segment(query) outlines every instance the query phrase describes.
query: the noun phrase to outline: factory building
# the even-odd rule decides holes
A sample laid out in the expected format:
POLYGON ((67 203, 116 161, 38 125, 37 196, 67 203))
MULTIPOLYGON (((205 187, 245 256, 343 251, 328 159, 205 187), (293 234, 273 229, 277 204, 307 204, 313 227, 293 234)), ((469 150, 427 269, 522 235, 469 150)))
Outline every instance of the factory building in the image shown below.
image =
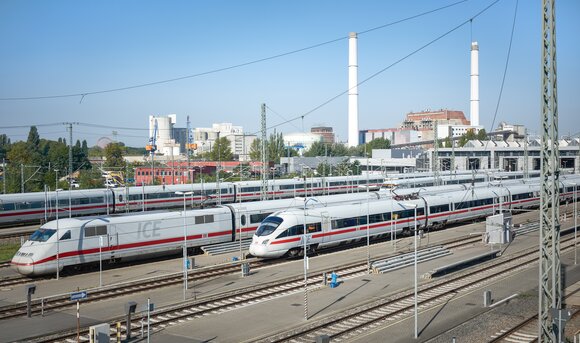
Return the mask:
POLYGON ((283 135, 284 143, 285 146, 290 147, 297 149, 300 154, 309 149, 312 144, 316 142, 323 142, 323 138, 320 134, 297 132, 299 133, 291 133, 283 135))
POLYGON ((178 156, 180 152, 179 144, 175 140, 173 137, 173 127, 176 122, 176 114, 172 114, 165 116, 159 116, 149 115, 149 129, 150 145, 156 145, 156 155, 173 156, 178 156))
POLYGON ((250 146, 257 137, 253 135, 244 134, 243 127, 241 126, 235 126, 231 123, 214 123, 211 128, 193 128, 193 143, 197 145, 197 149, 195 151, 195 155, 199 156, 203 153, 209 152, 217 139, 225 137, 230 141, 230 148, 235 159, 242 161, 248 161, 249 159, 250 146))
POLYGON ((326 144, 333 144, 335 141, 335 136, 333 132, 333 128, 332 127, 322 126, 311 127, 311 133, 313 134, 320 135, 322 138, 322 142, 326 144))
MULTIPOLYGON (((528 156, 526 161, 524 152, 525 148, 524 141, 485 141, 473 140, 468 142, 463 148, 438 148, 438 155, 435 160, 439 163, 440 170, 447 170, 451 168, 453 153, 454 157, 455 170, 462 170, 497 169, 509 171, 523 171, 526 162, 529 171, 540 170, 540 152, 541 148, 539 140, 531 139, 528 144, 528 156)), ((560 151, 560 168, 562 173, 580 173, 580 144, 577 138, 570 140, 563 140, 559 141, 560 151)), ((419 157, 417 163, 418 170, 432 170, 432 158, 434 150, 430 149, 419 157)))

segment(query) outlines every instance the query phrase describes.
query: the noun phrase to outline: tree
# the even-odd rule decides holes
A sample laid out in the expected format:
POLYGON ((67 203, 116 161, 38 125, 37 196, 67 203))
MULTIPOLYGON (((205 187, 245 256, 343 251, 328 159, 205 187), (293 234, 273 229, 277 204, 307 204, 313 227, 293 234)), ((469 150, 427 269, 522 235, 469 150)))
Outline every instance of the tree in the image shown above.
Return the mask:
POLYGON ((268 161, 271 161, 275 163, 280 163, 280 157, 286 156, 287 151, 285 148, 284 141, 282 133, 276 134, 271 134, 267 143, 266 147, 267 151, 268 161))
POLYGON ((105 155, 106 161, 103 166, 107 168, 124 169, 126 164, 126 163, 123 157, 124 155, 124 148, 120 144, 116 143, 111 143, 106 146, 105 151, 105 155))
POLYGON ((11 142, 9 137, 5 134, 1 134, 0 137, 0 159, 5 159, 6 157, 7 152, 10 148, 11 142))
POLYGON ((210 153, 210 160, 215 161, 229 161, 233 160, 233 155, 231 151, 230 145, 230 141, 225 137, 223 137, 216 140, 214 144, 210 153))
POLYGON ((35 126, 31 126, 30 130, 28 135, 27 142, 31 147, 32 149, 37 150, 39 149, 40 141, 40 139, 37 128, 35 126))
POLYGON ((261 140, 259 139, 255 139, 252 143, 250 147, 250 153, 249 151, 250 159, 253 161, 261 161, 261 140))
POLYGON ((480 140, 488 140, 487 134, 485 129, 481 128, 483 129, 480 129, 477 135, 477 139, 480 140))
POLYGON ((332 152, 332 150, 328 148, 327 144, 321 141, 316 141, 318 142, 314 142, 304 154, 305 157, 310 157, 325 156, 329 151, 332 152))
POLYGON ((81 170, 79 177, 79 183, 80 187, 84 189, 99 188, 103 187, 102 177, 101 176, 101 172, 96 168, 92 168, 94 169, 81 170))
POLYGON ((477 139, 477 135, 474 132, 474 130, 470 130, 468 131, 460 137, 459 142, 459 146, 462 147, 468 142, 471 140, 475 140, 477 139))

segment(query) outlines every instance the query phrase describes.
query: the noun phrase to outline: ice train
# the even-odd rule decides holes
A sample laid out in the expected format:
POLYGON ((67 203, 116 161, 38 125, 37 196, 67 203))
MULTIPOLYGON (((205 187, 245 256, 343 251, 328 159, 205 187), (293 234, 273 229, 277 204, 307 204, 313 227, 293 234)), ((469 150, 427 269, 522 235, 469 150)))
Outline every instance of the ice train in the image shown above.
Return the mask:
MULTIPOLYGON (((212 183, 148 186, 105 189, 99 189, 8 194, 0 195, 0 226, 4 226, 37 221, 45 222, 56 218, 57 208, 60 217, 121 213, 182 207, 182 196, 175 192, 192 192, 187 198, 189 206, 196 207, 214 205, 218 203, 232 203, 257 200, 261 199, 261 181, 233 182, 212 183)), ((420 177, 426 173, 411 173, 398 175, 394 178, 385 179, 382 175, 371 174, 367 179, 367 175, 303 178, 268 180, 267 199, 291 198, 298 196, 311 196, 337 194, 362 191, 360 186, 367 183, 374 188, 382 186, 389 189, 398 188, 429 187, 435 184, 433 177, 420 177)), ((523 177, 522 172, 510 172, 500 173, 495 170, 494 175, 481 172, 470 175, 460 174, 442 174, 442 184, 457 184, 490 181, 499 175, 506 179, 514 179, 523 177)))
MULTIPOLYGON (((275 213, 292 208, 302 208, 305 197, 298 198, 226 204, 213 208, 168 212, 155 211, 151 212, 70 218, 55 220, 42 225, 18 251, 12 259, 12 265, 19 272, 26 275, 38 275, 55 273, 57 268, 72 267, 99 261, 115 261, 131 259, 143 259, 155 254, 169 254, 181 251, 185 239, 190 250, 204 245, 234 241, 243 238, 251 238, 263 219, 275 213)), ((349 204, 353 206, 381 201, 393 194, 387 191, 354 193, 315 197, 316 202, 308 202, 310 209, 317 207, 329 209, 338 204, 349 204)), ((431 194, 442 194, 446 191, 468 189, 467 185, 448 185, 398 193, 396 197, 405 197, 417 193, 423 196, 431 194)), ((477 187, 488 188, 487 183, 477 187)), ((512 182, 522 184, 521 180, 512 182)))
MULTIPOLYGON (((294 198, 276 200, 226 204, 214 208, 190 210, 183 212, 136 212, 132 214, 68 218, 51 221, 41 226, 20 249, 12 259, 12 265, 19 272, 26 275, 38 275, 56 272, 57 264, 59 269, 94 262, 99 260, 112 261, 141 258, 155 254, 166 254, 181 251, 185 235, 189 250, 205 245, 233 241, 241 238, 251 238, 261 221, 272 213, 290 208, 300 208, 304 203, 294 198)), ((394 193, 384 191, 342 194, 316 197, 316 207, 329 207, 335 204, 374 201, 391 197, 394 193)), ((451 185, 423 188, 419 190, 401 189, 395 196, 408 196, 413 193, 426 194, 457 190, 467 190, 467 185, 451 185)))
MULTIPOLYGON (((253 256, 268 258, 276 258, 288 255, 292 256, 303 255, 305 245, 307 252, 313 252, 320 248, 353 242, 368 237, 392 235, 406 231, 411 231, 415 224, 415 209, 416 213, 417 226, 424 229, 439 228, 451 223, 461 222, 491 215, 500 210, 512 210, 539 207, 539 184, 506 183, 500 186, 479 188, 463 191, 456 191, 445 193, 420 195, 399 200, 393 199, 386 199, 368 203, 342 204, 326 208, 314 208, 305 210, 289 210, 275 213, 265 218, 254 235, 249 250, 253 256)), ((580 188, 579 176, 570 176, 561 179, 560 198, 564 201, 570 201, 580 188)))
MULTIPOLYGON (((57 208, 60 217, 102 214, 110 214, 173 208, 182 206, 183 196, 175 192, 192 192, 187 198, 189 204, 198 207, 202 204, 206 206, 224 203, 259 200, 261 196, 261 181, 244 181, 240 182, 227 182, 213 183, 149 186, 118 188, 25 193, 21 193, 0 195, 0 225, 4 226, 8 225, 38 221, 46 222, 56 218, 57 208)), ((309 196, 359 192, 358 186, 367 184, 366 176, 343 176, 320 178, 303 178, 268 180, 267 199, 278 199, 304 195, 309 196)), ((372 175, 368 180, 369 185, 379 188, 385 178, 379 175, 372 175)))

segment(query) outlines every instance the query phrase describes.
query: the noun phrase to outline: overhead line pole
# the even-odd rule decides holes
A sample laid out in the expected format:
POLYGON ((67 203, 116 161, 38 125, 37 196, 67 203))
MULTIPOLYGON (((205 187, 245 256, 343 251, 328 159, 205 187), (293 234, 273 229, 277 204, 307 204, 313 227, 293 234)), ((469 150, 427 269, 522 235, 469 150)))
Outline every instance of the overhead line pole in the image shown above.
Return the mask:
POLYGON ((562 302, 560 251, 559 194, 559 162, 558 129, 556 58, 555 13, 555 0, 543 0, 542 45, 542 103, 541 126, 542 130, 541 149, 540 233, 539 284, 539 333, 538 337, 540 342, 559 342, 559 323, 552 321, 549 315, 561 310, 562 302))

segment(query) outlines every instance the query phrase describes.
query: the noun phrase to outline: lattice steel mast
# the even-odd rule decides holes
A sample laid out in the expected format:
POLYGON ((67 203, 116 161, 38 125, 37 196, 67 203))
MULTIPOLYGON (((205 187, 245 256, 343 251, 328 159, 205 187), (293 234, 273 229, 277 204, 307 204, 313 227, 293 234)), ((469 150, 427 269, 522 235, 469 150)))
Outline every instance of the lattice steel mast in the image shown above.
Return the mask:
POLYGON ((540 228, 539 315, 539 342, 556 342, 558 338, 558 325, 550 319, 551 310, 560 310, 562 305, 561 297, 562 293, 560 255, 559 190, 558 112, 557 105, 556 35, 555 0, 543 0, 542 49, 542 104, 541 171, 540 218, 540 228))

